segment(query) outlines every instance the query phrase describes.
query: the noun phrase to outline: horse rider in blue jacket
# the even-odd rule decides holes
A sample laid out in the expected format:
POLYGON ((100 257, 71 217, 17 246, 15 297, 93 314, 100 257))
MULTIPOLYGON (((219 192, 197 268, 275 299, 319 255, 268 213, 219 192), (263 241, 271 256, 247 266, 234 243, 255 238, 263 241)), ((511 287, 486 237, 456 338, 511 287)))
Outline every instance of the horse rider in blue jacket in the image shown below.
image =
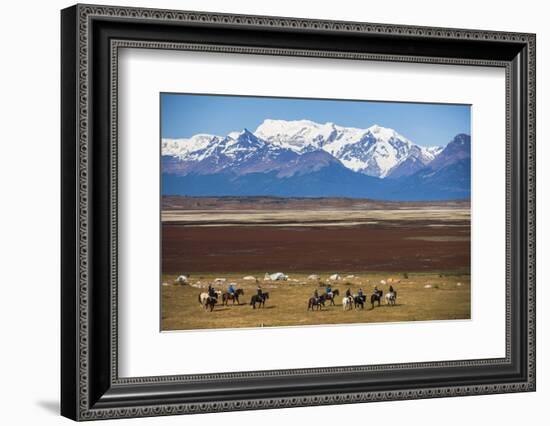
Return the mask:
POLYGON ((227 292, 232 295, 235 293, 235 288, 234 288, 232 283, 230 283, 228 287, 227 292))

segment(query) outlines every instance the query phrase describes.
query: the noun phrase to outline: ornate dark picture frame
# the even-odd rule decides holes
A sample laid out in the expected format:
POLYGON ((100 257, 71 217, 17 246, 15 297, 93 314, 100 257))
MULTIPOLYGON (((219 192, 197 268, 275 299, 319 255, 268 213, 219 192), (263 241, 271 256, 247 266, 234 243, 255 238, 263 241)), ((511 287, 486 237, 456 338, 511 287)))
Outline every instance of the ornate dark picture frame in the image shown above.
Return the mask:
POLYGON ((76 5, 61 11, 62 85, 62 274, 61 303, 62 337, 61 414, 75 420, 84 420, 255 409, 527 391, 535 391, 535 35, 531 34, 346 22, 83 5, 76 5), (498 67, 506 69, 507 149, 506 180, 507 203, 506 228, 506 354, 505 358, 370 366, 338 366, 312 369, 264 371, 184 376, 119 378, 117 361, 117 53, 121 47, 229 52, 243 54, 290 55, 357 60, 375 60, 498 67))

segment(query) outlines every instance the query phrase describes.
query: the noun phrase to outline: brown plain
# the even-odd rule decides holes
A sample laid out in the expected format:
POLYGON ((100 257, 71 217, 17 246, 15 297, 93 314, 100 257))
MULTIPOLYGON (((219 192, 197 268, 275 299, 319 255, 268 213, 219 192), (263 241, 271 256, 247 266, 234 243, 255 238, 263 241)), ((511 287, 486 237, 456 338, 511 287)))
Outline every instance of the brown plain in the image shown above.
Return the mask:
POLYGON ((468 203, 376 203, 371 201, 334 199, 292 199, 284 202, 279 199, 224 199, 196 199, 182 196, 178 206, 173 197, 166 201, 162 216, 162 271, 166 274, 179 274, 197 272, 281 271, 285 272, 296 271, 318 273, 326 271, 373 271, 470 271, 470 211, 468 203))

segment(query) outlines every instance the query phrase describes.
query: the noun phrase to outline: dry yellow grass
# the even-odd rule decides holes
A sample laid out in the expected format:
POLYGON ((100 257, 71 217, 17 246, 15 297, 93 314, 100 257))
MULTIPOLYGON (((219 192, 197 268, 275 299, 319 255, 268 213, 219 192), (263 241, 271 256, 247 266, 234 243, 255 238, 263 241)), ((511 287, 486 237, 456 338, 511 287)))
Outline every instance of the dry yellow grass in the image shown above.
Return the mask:
POLYGON ((314 211, 308 210, 219 210, 162 210, 162 222, 192 223, 196 226, 228 226, 235 224, 242 226, 252 226, 260 224, 267 226, 288 226, 292 224, 302 226, 306 223, 311 224, 320 224, 338 226, 353 226, 358 224, 389 220, 410 221, 470 221, 470 208, 455 208, 451 209, 439 208, 412 208, 410 209, 378 210, 318 210, 314 211))
POLYGON ((368 302, 364 310, 343 311, 340 296, 336 298, 336 306, 327 306, 320 311, 307 311, 307 301, 317 287, 321 294, 329 274, 320 275, 323 281, 319 283, 306 280, 310 273, 290 274, 290 281, 263 281, 263 274, 246 272, 238 274, 194 274, 190 279, 189 285, 174 284, 176 275, 163 275, 162 296, 162 330, 176 330, 309 325, 355 323, 390 322, 464 319, 470 319, 470 276, 466 274, 434 273, 409 273, 406 280, 401 273, 351 273, 354 277, 347 278, 348 273, 342 275, 343 280, 332 283, 332 289, 339 289, 341 296, 348 286, 355 294, 360 287, 369 298, 375 285, 386 292, 389 286, 381 284, 381 280, 393 279, 392 284, 398 293, 397 305, 388 307, 383 301, 382 306, 372 309, 368 302), (197 300, 198 294, 205 290, 209 282, 213 282, 217 278, 226 278, 226 283, 214 285, 216 289, 225 290, 229 282, 235 282, 238 288, 243 288, 245 292, 240 305, 223 306, 219 303, 212 312, 202 309, 197 300), (242 280, 249 275, 257 277, 263 291, 271 293, 264 309, 252 309, 249 303, 257 284, 253 281, 242 280))

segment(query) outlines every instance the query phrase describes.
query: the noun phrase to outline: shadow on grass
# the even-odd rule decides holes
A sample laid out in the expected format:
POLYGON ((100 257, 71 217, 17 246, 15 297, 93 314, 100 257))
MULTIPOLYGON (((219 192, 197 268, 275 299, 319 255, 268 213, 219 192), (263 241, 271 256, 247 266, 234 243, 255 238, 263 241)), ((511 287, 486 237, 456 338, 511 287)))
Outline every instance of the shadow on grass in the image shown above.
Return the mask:
POLYGON ((371 310, 383 308, 384 309, 393 308, 397 308, 403 306, 407 306, 404 304, 397 303, 393 305, 388 305, 386 304, 378 306, 376 305, 375 304, 374 308, 370 308, 367 310, 373 311, 371 310))

